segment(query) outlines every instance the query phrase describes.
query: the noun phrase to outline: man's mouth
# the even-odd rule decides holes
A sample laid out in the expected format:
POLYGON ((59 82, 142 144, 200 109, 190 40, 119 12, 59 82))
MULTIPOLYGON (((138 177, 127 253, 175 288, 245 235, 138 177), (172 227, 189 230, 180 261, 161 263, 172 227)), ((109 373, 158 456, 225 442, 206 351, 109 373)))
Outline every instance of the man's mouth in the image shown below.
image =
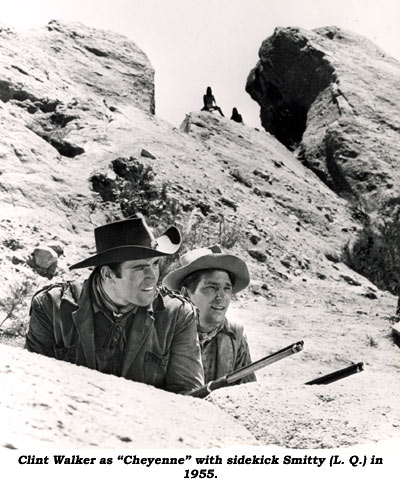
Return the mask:
POLYGON ((211 305, 211 308, 214 310, 221 311, 225 310, 225 307, 223 306, 211 305))
POLYGON ((150 287, 146 287, 143 289, 141 290, 147 292, 154 291, 154 288, 156 287, 152 286, 148 286, 150 287))

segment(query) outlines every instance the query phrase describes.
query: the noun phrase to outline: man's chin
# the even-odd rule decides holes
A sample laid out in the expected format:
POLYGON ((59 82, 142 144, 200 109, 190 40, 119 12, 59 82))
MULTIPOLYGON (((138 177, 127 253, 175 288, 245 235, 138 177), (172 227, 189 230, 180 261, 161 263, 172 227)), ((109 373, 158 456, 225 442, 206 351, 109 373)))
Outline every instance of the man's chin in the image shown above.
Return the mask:
POLYGON ((151 291, 147 292, 142 292, 143 294, 139 296, 136 303, 135 304, 139 306, 145 306, 149 305, 154 301, 155 297, 155 291, 151 291))
POLYGON ((225 318, 226 311, 223 312, 219 311, 213 311, 210 315, 209 321, 214 323, 213 324, 216 326, 223 322, 225 318))

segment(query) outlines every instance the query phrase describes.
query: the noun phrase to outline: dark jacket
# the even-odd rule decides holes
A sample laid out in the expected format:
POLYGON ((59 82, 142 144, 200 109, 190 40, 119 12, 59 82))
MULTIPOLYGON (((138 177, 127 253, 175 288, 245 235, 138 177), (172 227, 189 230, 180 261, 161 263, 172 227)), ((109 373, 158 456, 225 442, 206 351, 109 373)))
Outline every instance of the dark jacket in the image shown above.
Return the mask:
MULTIPOLYGON (((140 307, 135 317, 134 323, 127 337, 124 359, 121 376, 131 380, 148 384, 172 392, 183 393, 203 385, 203 373, 196 327, 197 320, 191 304, 181 297, 173 296, 169 294, 159 295, 153 303, 153 309, 146 307, 140 307)), ((54 285, 41 290, 33 298, 31 307, 29 328, 26 338, 26 348, 30 351, 90 368, 96 369, 94 318, 90 291, 92 276, 83 285, 73 282, 54 285)))
MULTIPOLYGON (((206 343, 202 349, 202 359, 204 367, 205 377, 205 382, 219 378, 252 362, 246 336, 242 325, 230 323, 226 320, 224 326, 211 341, 206 343), (216 365, 209 365, 209 359, 216 359, 216 365), (207 372, 210 368, 215 369, 215 374, 207 372)), ((248 376, 234 383, 239 384, 256 381, 254 373, 248 376)))

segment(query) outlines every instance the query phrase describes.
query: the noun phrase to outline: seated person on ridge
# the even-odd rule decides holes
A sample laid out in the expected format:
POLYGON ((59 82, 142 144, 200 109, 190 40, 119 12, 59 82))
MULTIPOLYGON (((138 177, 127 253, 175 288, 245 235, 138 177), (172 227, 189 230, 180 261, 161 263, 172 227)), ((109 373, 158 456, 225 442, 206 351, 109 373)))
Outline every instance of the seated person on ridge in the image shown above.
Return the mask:
POLYGON ((239 123, 243 123, 243 119, 241 114, 238 111, 236 107, 234 107, 232 111, 232 113, 231 120, 232 120, 239 123))
POLYGON ((209 112, 216 110, 222 115, 220 116, 224 116, 224 115, 220 107, 216 105, 215 97, 212 93, 212 91, 211 87, 207 87, 206 93, 203 97, 203 101, 204 105, 202 109, 200 110, 205 111, 211 111, 209 112))
MULTIPOLYGON (((232 294, 237 293, 248 286, 250 278, 246 263, 238 257, 231 255, 223 254, 219 246, 214 246, 209 248, 197 248, 185 254, 180 257, 180 267, 172 271, 164 278, 163 283, 166 287, 172 290, 179 290, 185 296, 189 297, 199 311, 198 331, 205 378, 205 383, 223 376, 252 362, 247 340, 242 325, 230 323, 225 316, 231 300, 232 294)), ((254 373, 234 383, 239 384, 256 380, 254 373)))

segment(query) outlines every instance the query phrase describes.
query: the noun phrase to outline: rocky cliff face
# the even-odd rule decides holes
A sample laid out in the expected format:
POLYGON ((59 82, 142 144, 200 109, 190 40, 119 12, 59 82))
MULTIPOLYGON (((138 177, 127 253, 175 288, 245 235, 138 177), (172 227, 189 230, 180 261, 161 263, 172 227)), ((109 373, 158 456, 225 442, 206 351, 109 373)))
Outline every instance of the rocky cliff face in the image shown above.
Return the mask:
POLYGON ((131 41, 116 33, 98 30, 71 22, 51 21, 44 29, 31 30, 21 34, 6 28, 0 30, 2 40, 1 81, 0 99, 5 103, 22 107, 32 114, 37 112, 56 114, 51 121, 55 124, 66 124, 76 119, 65 105, 77 98, 84 98, 87 102, 92 98, 104 98, 112 104, 113 100, 123 99, 150 113, 154 113, 154 71, 146 55, 131 41))
POLYGON ((87 175, 102 158, 109 147, 107 132, 121 105, 127 105, 149 116, 154 112, 154 71, 144 53, 132 42, 120 35, 88 28, 77 23, 66 23, 52 21, 45 28, 20 34, 5 28, 0 29, 1 44, 0 49, 0 128, 1 178, 0 185, 2 217, 11 220, 20 217, 29 233, 37 220, 40 227, 56 226, 58 231, 71 231, 69 219, 77 204, 84 213, 86 203, 78 204, 87 194, 87 175))
POLYGON ((312 169, 335 192, 351 201, 364 224, 364 229, 356 243, 349 248, 350 264, 382 286, 397 291, 399 284, 399 260, 388 254, 378 257, 383 245, 390 246, 392 254, 399 242, 397 229, 399 212, 399 182, 400 102, 397 94, 400 81, 400 63, 383 52, 368 40, 351 32, 334 27, 326 27, 311 31, 295 28, 277 28, 272 36, 264 41, 259 52, 260 60, 248 77, 246 89, 260 105, 262 125, 289 148, 294 149, 305 166, 312 169), (382 266, 393 267, 393 263, 397 269, 382 275, 382 266))
MULTIPOLYGON (((389 316, 394 313, 395 299, 346 266, 341 259, 342 248, 355 239, 361 225, 348 201, 338 195, 299 159, 272 135, 205 112, 189 113, 179 130, 153 115, 153 72, 145 56, 131 42, 114 34, 96 31, 80 25, 52 22, 45 28, 22 35, 2 29, 0 85, 4 87, 0 105, 0 268, 4 277, 0 281, 0 332, 2 340, 21 346, 31 296, 36 287, 53 282, 87 275, 87 270, 70 274, 67 266, 87 256, 93 249, 93 227, 123 214, 128 204, 125 189, 156 226, 169 219, 181 228, 187 247, 218 243, 247 260, 252 276, 251 286, 232 303, 230 318, 245 323, 254 360, 304 338, 306 349, 299 358, 294 357, 273 368, 273 375, 284 378, 287 385, 333 371, 362 359, 373 364, 365 366, 388 406, 398 396, 391 383, 398 370, 393 363, 398 351, 391 338, 389 316)), ((310 446, 331 446, 394 437, 396 430, 367 398, 368 423, 379 423, 373 428, 361 428, 349 440, 339 432, 345 426, 359 427, 359 421, 347 418, 357 414, 358 379, 354 376, 342 389, 340 405, 346 410, 336 421, 336 441, 329 439, 329 427, 325 428, 326 436, 312 444, 300 431, 295 442, 279 433, 279 419, 285 420, 287 394, 283 388, 275 395, 276 431, 272 439, 253 423, 263 423, 267 409, 251 409, 255 419, 249 425, 263 444, 286 444, 310 446)), ((318 412, 317 388, 300 394, 303 405, 318 412)), ((15 367, 36 365, 35 356, 26 353, 15 356, 15 367)), ((20 370, 15 376, 22 393, 33 391, 20 370)), ((253 386, 255 397, 249 400, 264 399, 262 380, 268 380, 268 374, 260 375, 260 388, 253 386)), ((16 392, 11 378, 3 374, 4 385, 16 392)), ((54 361, 41 358, 40 366, 52 368, 54 361)), ((237 404, 247 412, 245 392, 237 404)), ((35 438, 45 440, 49 428, 35 438)), ((118 414, 118 407, 110 407, 110 415, 118 414)), ((67 366, 78 374, 83 369, 67 366)), ((171 446, 176 446, 176 436, 171 438, 171 446)), ((19 419, 27 410, 21 406, 19 419)))

